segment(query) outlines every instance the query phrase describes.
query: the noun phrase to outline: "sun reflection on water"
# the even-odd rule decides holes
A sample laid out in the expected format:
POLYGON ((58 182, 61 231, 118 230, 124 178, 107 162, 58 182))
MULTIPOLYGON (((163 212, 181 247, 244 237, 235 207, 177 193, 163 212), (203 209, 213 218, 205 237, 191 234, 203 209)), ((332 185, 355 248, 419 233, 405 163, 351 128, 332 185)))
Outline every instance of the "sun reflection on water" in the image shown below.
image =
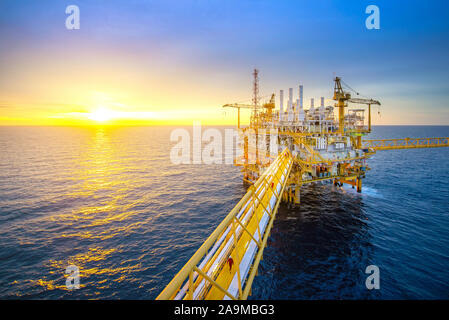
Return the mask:
MULTIPOLYGON (((138 210, 132 210, 138 201, 131 201, 127 198, 130 187, 135 187, 140 180, 133 177, 133 172, 137 169, 127 154, 125 148, 114 141, 115 128, 95 127, 90 133, 90 140, 86 147, 80 152, 79 159, 75 167, 71 169, 71 180, 78 182, 62 197, 72 199, 83 199, 82 204, 73 208, 70 212, 66 211, 50 217, 51 221, 63 225, 64 232, 60 233, 59 238, 68 240, 72 242, 93 242, 93 245, 85 249, 75 250, 77 253, 60 260, 49 260, 46 267, 50 270, 49 275, 60 275, 62 270, 68 265, 76 265, 80 270, 80 275, 83 279, 107 277, 112 277, 115 282, 122 282, 128 274, 141 268, 141 263, 136 259, 125 260, 114 266, 103 266, 102 262, 112 255, 119 255, 121 250, 117 247, 113 248, 106 248, 100 245, 108 240, 125 236, 131 233, 133 229, 141 227, 145 220, 136 220, 132 217, 138 214, 138 210)), ((61 289, 65 290, 65 286, 60 284, 59 279, 55 280, 44 277, 33 282, 48 290, 61 289)), ((104 289, 107 281, 103 279, 99 283, 98 289, 104 289)))
POLYGON ((236 181, 241 187, 239 170, 229 165, 217 172, 218 166, 177 166, 170 163, 169 158, 171 128, 98 126, 94 127, 65 127, 25 128, 3 132, 0 136, 0 147, 8 151, 0 160, 1 174, 0 184, 3 194, 0 232, 0 297, 45 298, 153 298, 179 265, 187 260, 202 240, 241 195, 241 188, 230 188, 228 184, 236 181), (66 277, 65 270, 70 264, 79 267, 81 290, 67 290, 65 286, 66 277), (225 184, 211 182, 217 180, 217 173, 225 184))

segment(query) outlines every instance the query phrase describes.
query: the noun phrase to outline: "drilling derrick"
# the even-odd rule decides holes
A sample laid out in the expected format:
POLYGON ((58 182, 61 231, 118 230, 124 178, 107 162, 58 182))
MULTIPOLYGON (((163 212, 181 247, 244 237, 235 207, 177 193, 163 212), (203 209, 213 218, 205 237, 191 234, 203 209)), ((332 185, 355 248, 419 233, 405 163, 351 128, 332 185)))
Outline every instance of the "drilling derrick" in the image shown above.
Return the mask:
POLYGON ((244 183, 252 185, 264 170, 274 159, 267 154, 265 141, 267 138, 267 134, 264 124, 272 120, 273 114, 275 107, 275 94, 272 94, 270 100, 265 103, 261 106, 259 92, 259 71, 255 68, 253 72, 253 84, 252 89, 253 95, 252 100, 252 104, 246 104, 236 103, 223 105, 224 108, 236 108, 238 111, 238 119, 237 128, 239 132, 240 140, 240 145, 243 156, 234 160, 235 165, 242 167, 243 179, 244 183), (242 128, 240 121, 240 109, 247 109, 251 110, 250 122, 248 127, 242 128))

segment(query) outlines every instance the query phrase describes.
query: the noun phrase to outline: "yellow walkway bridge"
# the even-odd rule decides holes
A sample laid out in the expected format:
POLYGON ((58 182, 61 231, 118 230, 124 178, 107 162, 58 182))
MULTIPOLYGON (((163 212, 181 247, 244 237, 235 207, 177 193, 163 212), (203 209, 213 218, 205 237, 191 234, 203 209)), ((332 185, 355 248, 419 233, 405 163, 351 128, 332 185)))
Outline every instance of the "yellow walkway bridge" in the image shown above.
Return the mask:
POLYGON ((367 140, 362 140, 362 146, 365 148, 370 148, 376 150, 387 150, 402 149, 421 148, 444 147, 449 147, 449 137, 441 137, 439 138, 413 138, 391 139, 367 140))
POLYGON ((265 247, 293 164, 293 157, 287 148, 276 159, 248 191, 186 264, 161 293, 157 298, 162 300, 175 299, 201 300, 206 299, 218 300, 225 299, 246 299, 250 293, 252 283, 256 274, 265 247))

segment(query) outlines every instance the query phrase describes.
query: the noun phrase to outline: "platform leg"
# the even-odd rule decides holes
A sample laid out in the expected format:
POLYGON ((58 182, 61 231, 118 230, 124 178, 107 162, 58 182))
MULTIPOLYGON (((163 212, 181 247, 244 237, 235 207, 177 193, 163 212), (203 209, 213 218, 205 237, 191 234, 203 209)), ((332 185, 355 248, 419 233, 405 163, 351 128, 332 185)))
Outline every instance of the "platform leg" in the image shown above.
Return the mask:
POLYGON ((359 194, 362 190, 362 179, 358 178, 356 180, 357 192, 359 192, 359 194))
POLYGON ((296 204, 300 204, 300 188, 301 187, 297 186, 295 188, 295 196, 294 203, 296 204))

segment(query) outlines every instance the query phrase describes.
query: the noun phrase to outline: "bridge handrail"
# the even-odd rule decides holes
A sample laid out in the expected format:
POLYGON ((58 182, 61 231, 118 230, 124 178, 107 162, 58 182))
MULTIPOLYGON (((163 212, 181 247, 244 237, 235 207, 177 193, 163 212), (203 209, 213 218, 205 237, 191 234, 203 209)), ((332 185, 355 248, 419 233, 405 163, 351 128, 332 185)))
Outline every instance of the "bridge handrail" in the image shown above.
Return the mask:
POLYGON ((431 137, 427 138, 410 138, 388 139, 384 139, 362 140, 362 146, 366 148, 371 148, 375 150, 401 149, 410 148, 440 147, 445 147, 449 146, 449 137, 431 137))

